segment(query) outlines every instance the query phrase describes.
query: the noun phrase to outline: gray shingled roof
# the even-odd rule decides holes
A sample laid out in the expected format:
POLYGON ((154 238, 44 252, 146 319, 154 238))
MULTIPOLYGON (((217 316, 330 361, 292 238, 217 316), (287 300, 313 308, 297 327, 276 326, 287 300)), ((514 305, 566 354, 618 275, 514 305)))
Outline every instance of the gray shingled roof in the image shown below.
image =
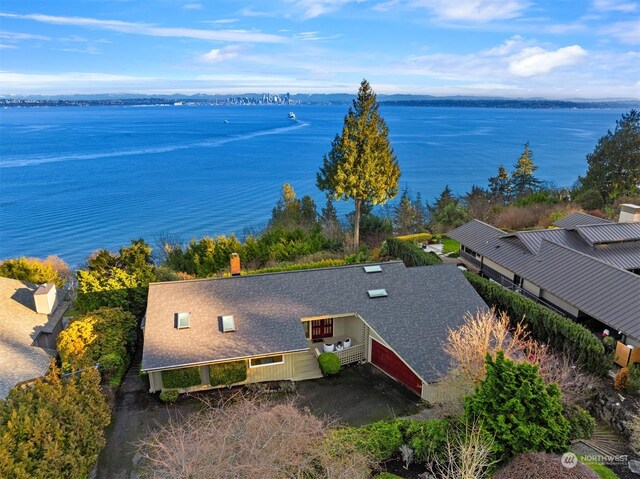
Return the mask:
POLYGON ((37 314, 33 294, 37 288, 35 284, 7 278, 0 277, 0 398, 5 398, 8 393, 16 384, 42 376, 47 371, 51 358, 56 353, 32 345, 35 338, 40 331, 50 331, 59 317, 52 315, 37 314))
POLYGON ((562 228, 573 228, 580 225, 605 224, 610 224, 611 221, 591 215, 584 213, 579 212, 575 212, 566 216, 559 220, 553 223, 553 225, 562 228))
POLYGON ((500 230, 476 219, 449 232, 448 236, 544 289, 554 294, 606 324, 640 340, 640 277, 618 266, 619 262, 628 265, 640 256, 640 244, 629 243, 590 247, 583 242, 576 247, 577 234, 566 230, 553 230, 522 232, 506 235, 500 230))
POLYGON ((216 279, 150 284, 145 326, 142 368, 147 371, 256 355, 309 349, 300 318, 357 313, 372 328, 426 381, 434 381, 449 369, 449 360, 441 350, 441 342, 446 338, 447 330, 461 325, 465 311, 474 311, 487 306, 454 265, 407 268, 400 262, 382 263, 382 273, 365 274, 362 265, 216 279), (234 315, 236 331, 232 333, 219 333, 217 318, 221 315, 234 315), (178 330, 174 326, 174 314, 178 312, 190 312, 190 328, 178 330), (367 290, 385 288, 389 297, 369 299, 367 290))

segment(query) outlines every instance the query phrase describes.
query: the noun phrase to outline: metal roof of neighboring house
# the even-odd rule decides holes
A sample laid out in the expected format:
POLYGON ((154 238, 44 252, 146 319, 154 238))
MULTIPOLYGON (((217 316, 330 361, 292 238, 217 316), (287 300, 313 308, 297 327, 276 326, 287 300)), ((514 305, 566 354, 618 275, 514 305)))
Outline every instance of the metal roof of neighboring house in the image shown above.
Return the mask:
POLYGON ((634 223, 616 223, 596 225, 586 225, 574 227, 575 229, 582 238, 591 245, 631 242, 636 242, 640 241, 640 222, 634 223))
POLYGON ((32 345, 38 333, 42 331, 51 331, 60 318, 61 313, 58 309, 51 315, 38 314, 35 310, 33 295, 39 286, 27 282, 0 277, 0 398, 5 398, 8 393, 16 384, 39 377, 45 374, 49 366, 51 357, 55 356, 55 352, 32 345))
POLYGON ((635 338, 640 338, 640 276, 615 267, 584 254, 544 240, 536 260, 527 265, 525 277, 538 286, 550 292, 571 304, 578 306, 580 310, 595 318, 608 318, 605 323, 635 338))
POLYGON ((562 228, 572 228, 576 226, 582 225, 603 224, 610 224, 611 221, 581 212, 576 212, 568 215, 553 223, 553 225, 562 228))
POLYGON ((448 329, 461 326, 465 311, 474 311, 487 306, 454 265, 407 268, 400 262, 382 263, 382 272, 368 275, 361 265, 205 280, 156 283, 150 284, 145 326, 142 368, 147 371, 267 354, 309 349, 301 319, 322 316, 357 314, 372 328, 425 380, 434 381, 449 369, 450 362, 441 349, 441 342, 446 339, 448 329), (234 315, 236 332, 220 333, 217 317, 223 315, 234 315), (190 312, 190 328, 177 330, 174 326, 174 314, 178 312, 190 312), (385 288, 388 297, 370 299, 366 291, 385 288))
POLYGON ((620 267, 617 263, 629 264, 640 258, 640 245, 632 243, 614 244, 592 247, 583 242, 575 232, 563 230, 530 231, 507 235, 498 229, 476 219, 449 232, 448 236, 531 282, 557 296, 599 320, 640 340, 640 277, 620 267), (574 249, 576 239, 582 244, 574 249))

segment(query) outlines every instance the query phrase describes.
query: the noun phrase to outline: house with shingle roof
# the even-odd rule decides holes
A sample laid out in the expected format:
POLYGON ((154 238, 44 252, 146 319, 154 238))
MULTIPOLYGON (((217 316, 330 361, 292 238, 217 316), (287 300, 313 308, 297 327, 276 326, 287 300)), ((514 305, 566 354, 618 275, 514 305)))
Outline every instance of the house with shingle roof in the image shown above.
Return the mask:
POLYGON ((0 399, 4 399, 13 387, 42 376, 47 372, 51 359, 56 356, 56 336, 62 329, 62 318, 70 303, 65 299, 66 291, 57 290, 53 283, 38 286, 28 282, 0 277, 0 399))
POLYGON ((471 269, 564 315, 603 331, 607 329, 611 335, 632 346, 640 347, 640 221, 613 222, 582 213, 574 213, 556 222, 557 228, 508 233, 476 219, 449 232, 448 236, 461 243, 461 258, 471 269))
POLYGON ((167 389, 163 383, 167 371, 198 367, 201 381, 187 390, 211 389, 211 369, 224 363, 241 362, 246 366, 246 382, 301 380, 321 377, 317 356, 323 352, 335 352, 343 365, 355 362, 370 362, 423 398, 433 400, 438 390, 435 385, 449 369, 449 358, 444 355, 441 346, 450 328, 454 329, 463 324, 465 313, 488 307, 454 265, 448 265, 408 268, 401 262, 394 261, 375 265, 359 265, 222 278, 156 283, 150 285, 144 328, 142 371, 149 374, 151 392, 167 389))

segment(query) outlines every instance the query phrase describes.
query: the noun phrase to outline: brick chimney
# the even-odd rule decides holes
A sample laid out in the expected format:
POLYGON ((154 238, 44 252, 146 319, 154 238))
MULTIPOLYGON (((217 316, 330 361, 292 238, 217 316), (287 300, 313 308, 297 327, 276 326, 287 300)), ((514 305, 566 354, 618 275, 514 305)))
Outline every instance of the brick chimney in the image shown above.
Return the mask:
POLYGON ((240 276, 241 272, 240 257, 237 253, 232 253, 230 256, 230 271, 232 276, 240 276))

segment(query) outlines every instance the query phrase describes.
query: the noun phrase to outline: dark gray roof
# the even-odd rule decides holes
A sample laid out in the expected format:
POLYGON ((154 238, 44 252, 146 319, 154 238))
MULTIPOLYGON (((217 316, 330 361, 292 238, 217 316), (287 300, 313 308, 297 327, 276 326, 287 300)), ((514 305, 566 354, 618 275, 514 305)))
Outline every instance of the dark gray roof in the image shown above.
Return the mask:
POLYGON ((440 349, 449 329, 462 325, 464 313, 487 306, 454 265, 407 268, 400 262, 382 263, 382 273, 365 274, 362 265, 216 279, 150 284, 144 336, 143 371, 257 355, 308 349, 300 318, 357 313, 372 328, 425 380, 432 382, 448 370, 449 360, 440 349), (234 315, 236 330, 232 333, 219 333, 217 319, 221 315, 234 315), (190 329, 174 329, 174 314, 178 312, 190 312, 190 329), (369 299, 367 290, 386 288, 388 297, 369 299))
POLYGON ((559 220, 553 223, 553 225, 562 228, 572 228, 576 226, 583 225, 602 224, 606 224, 611 223, 611 221, 591 215, 584 213, 579 212, 575 212, 566 216, 559 220))
POLYGON ((595 225, 590 225, 578 226, 575 228, 578 234, 587 242, 592 246, 602 244, 620 243, 627 242, 636 242, 640 241, 640 222, 635 223, 618 223, 595 225))
POLYGON ((640 245, 636 243, 615 244, 592 247, 585 244, 574 232, 561 229, 557 230, 532 231, 506 235, 499 229, 479 221, 475 220, 449 232, 448 236, 555 295, 606 324, 624 332, 630 336, 640 339, 640 276, 630 273, 615 263, 630 264, 640 259, 640 245))

